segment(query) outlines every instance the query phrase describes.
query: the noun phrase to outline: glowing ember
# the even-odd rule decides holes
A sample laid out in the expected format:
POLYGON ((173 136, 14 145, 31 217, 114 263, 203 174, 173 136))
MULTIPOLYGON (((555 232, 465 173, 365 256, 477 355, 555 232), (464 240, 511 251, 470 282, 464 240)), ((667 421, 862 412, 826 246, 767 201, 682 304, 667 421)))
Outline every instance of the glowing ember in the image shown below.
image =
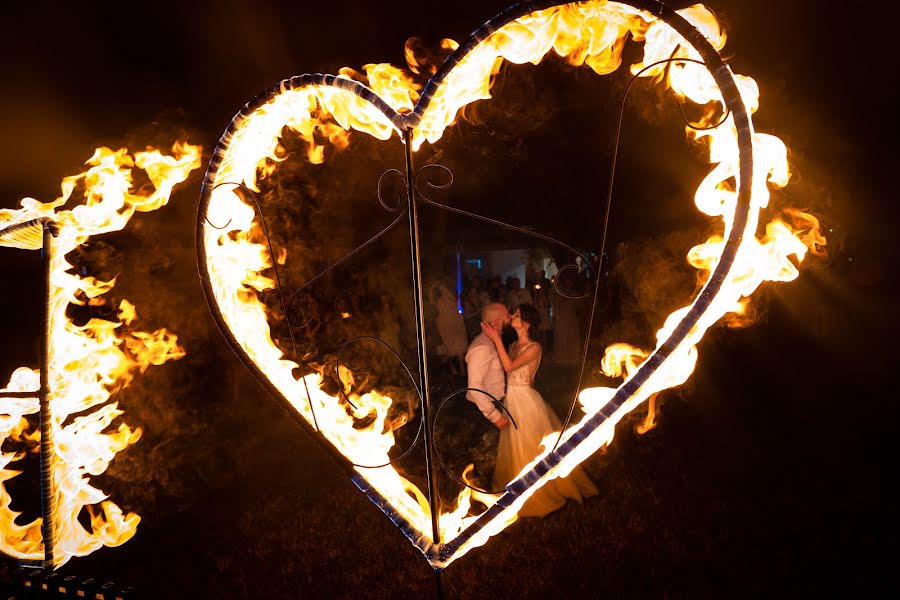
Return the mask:
MULTIPOLYGON (((326 84, 284 85, 272 97, 235 118, 207 174, 208 210, 201 231, 209 282, 218 310, 242 350, 285 399, 347 458, 357 464, 387 464, 394 434, 383 426, 391 400, 373 391, 356 400, 360 415, 374 411, 377 417, 370 426, 357 430, 342 402, 318 389, 322 378, 313 374, 299 380, 291 373, 297 366, 272 342, 265 307, 257 294, 274 286, 267 273, 273 261, 259 240, 255 209, 240 199, 234 187, 217 184, 242 183, 256 191, 258 179, 273 173, 284 158, 278 143, 286 128, 296 132, 309 143, 309 161, 317 163, 325 160, 323 137, 339 148, 349 145, 351 128, 384 140, 407 125, 412 127, 412 148, 437 141, 466 105, 490 97, 491 85, 503 61, 538 64, 551 50, 574 65, 586 65, 600 75, 617 70, 626 40, 644 41, 644 62, 632 66, 634 73, 657 60, 673 57, 700 58, 671 26, 648 13, 619 3, 595 1, 554 7, 528 14, 489 33, 447 72, 421 113, 391 117, 350 91, 326 84)), ((408 534, 439 569, 514 522, 519 508, 547 480, 563 475, 613 438, 615 424, 646 399, 688 380, 698 360, 697 344, 707 329, 727 314, 742 310, 747 298, 762 282, 792 280, 808 248, 825 243, 812 219, 797 219, 805 228, 797 232, 778 218, 764 228, 766 233, 758 239, 759 213, 769 202, 768 184, 782 188, 789 180, 785 146, 774 136, 752 133, 754 164, 751 208, 736 259, 717 295, 685 338, 646 382, 596 430, 589 430, 562 462, 523 488, 520 480, 553 449, 557 436, 545 439, 545 450, 507 489, 518 487, 510 505, 496 507, 473 535, 454 545, 453 540, 480 516, 469 516, 472 499, 492 508, 500 497, 462 491, 455 508, 439 515, 441 538, 453 550, 442 556, 429 541, 431 514, 423 493, 391 467, 357 468, 360 478, 416 530, 408 534)), ((689 251, 689 263, 706 272, 716 267, 732 228, 737 199, 734 182, 739 180, 739 148, 732 114, 718 127, 705 131, 688 130, 688 135, 709 149, 709 161, 715 166, 699 186, 694 200, 699 210, 724 222, 724 236, 711 238, 689 251)), ((708 71, 699 64, 679 63, 647 70, 641 75, 661 80, 677 94, 707 108, 706 121, 722 114, 722 95, 708 71)), ((410 109, 420 92, 409 75, 388 65, 366 65, 370 85, 397 112, 410 109)), ((602 362, 605 373, 628 380, 652 352, 617 343, 609 348, 602 362)), ((579 396, 586 417, 563 433, 563 443, 584 427, 613 399, 616 388, 587 388, 579 396)), ((700 4, 678 12, 720 49, 726 40, 712 14, 700 4)), ((749 113, 758 107, 758 89, 752 78, 734 76, 749 113)), ((673 312, 656 335, 660 344, 667 339, 691 306, 673 312)), ((342 77, 362 78, 356 71, 343 70, 342 77)), ((419 72, 408 50, 411 70, 419 72)))
MULTIPOLYGON (((102 304, 115 283, 76 274, 64 257, 94 235, 121 230, 136 212, 152 211, 166 204, 174 186, 200 165, 200 147, 177 143, 170 157, 151 149, 130 155, 126 149, 97 148, 85 172, 63 179, 61 196, 46 205, 28 197, 21 201, 21 209, 0 211, 0 229, 40 217, 51 217, 59 226, 51 262, 49 376, 55 462, 54 479, 58 485, 55 554, 57 568, 74 556, 84 556, 104 546, 118 546, 134 536, 140 516, 124 512, 101 491, 90 484, 90 477, 103 473, 117 453, 138 440, 142 432, 121 422, 111 431, 106 431, 122 413, 115 402, 108 403, 111 395, 131 382, 135 372, 184 356, 175 335, 164 329, 151 332, 120 330, 138 318, 135 306, 123 299, 119 306, 119 323, 94 318, 79 326, 66 316, 68 305, 102 304), (143 169, 151 185, 133 186, 133 169, 143 169), (84 203, 63 211, 76 189, 83 190, 84 203), (85 509, 90 516, 90 527, 86 528, 78 519, 85 509)), ((13 557, 39 560, 44 558, 40 518, 24 525, 16 522, 19 513, 10 509, 11 499, 4 483, 20 473, 7 467, 26 454, 22 451, 0 453, 0 551, 13 557)), ((38 372, 24 367, 16 370, 0 393, 0 443, 14 440, 35 451, 40 434, 25 417, 39 412, 37 394, 30 398, 4 398, 4 392, 36 392, 40 386, 38 372)), ((17 242, 18 247, 35 247, 17 242)))

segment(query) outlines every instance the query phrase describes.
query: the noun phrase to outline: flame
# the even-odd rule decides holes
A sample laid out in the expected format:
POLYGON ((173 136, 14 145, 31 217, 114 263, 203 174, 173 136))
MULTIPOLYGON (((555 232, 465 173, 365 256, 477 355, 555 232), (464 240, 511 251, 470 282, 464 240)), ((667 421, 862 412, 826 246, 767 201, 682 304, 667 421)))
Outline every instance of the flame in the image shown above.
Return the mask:
POLYGON ((657 407, 657 398, 659 394, 657 393, 650 396, 647 401, 648 407, 647 415, 642 423, 635 425, 634 429, 640 436, 655 428, 657 423, 656 419, 657 407))
POLYGON ((599 74, 606 74, 615 71, 621 63, 621 52, 629 33, 638 38, 646 27, 640 11, 623 5, 601 2, 586 2, 548 8, 522 17, 494 32, 463 58, 448 75, 442 86, 436 92, 413 135, 413 147, 418 148, 425 140, 433 144, 442 136, 445 129, 455 121, 461 109, 475 101, 490 98, 490 87, 504 60, 516 64, 537 64, 552 50, 573 65, 586 64, 599 74))
MULTIPOLYGON (((332 87, 311 86, 281 92, 247 116, 241 116, 221 149, 207 214, 209 221, 225 228, 204 227, 203 240, 213 292, 224 319, 249 357, 304 417, 353 462, 360 465, 387 464, 394 434, 383 426, 391 400, 374 392, 360 398, 360 410, 378 417, 365 429, 355 429, 353 417, 342 402, 318 389, 322 378, 314 374, 297 380, 291 371, 299 365, 285 358, 271 338, 265 307, 257 295, 275 285, 267 273, 273 261, 259 239, 254 209, 223 183, 242 183, 257 191, 258 178, 270 175, 284 157, 278 153, 284 128, 295 131, 308 142, 310 162, 324 161, 324 142, 312 134, 318 130, 328 132, 336 125, 348 133, 352 128, 386 141, 396 130, 384 115, 352 93, 332 87)), ((698 58, 674 30, 648 13, 613 2, 597 0, 553 7, 523 16, 486 36, 446 75, 412 132, 413 149, 438 140, 469 103, 489 98, 491 86, 503 62, 538 64, 551 50, 573 65, 586 65, 599 74, 611 73, 620 66, 625 41, 645 42, 643 61, 631 67, 635 73, 654 61, 671 57, 698 58)), ((794 229, 781 219, 768 224, 762 237, 756 238, 760 210, 768 206, 769 186, 784 187, 790 178, 785 145, 775 136, 753 133, 754 157, 752 208, 733 269, 715 300, 685 340, 645 384, 599 428, 589 435, 565 460, 504 509, 444 561, 429 557, 440 568, 514 522, 519 508, 538 487, 552 478, 567 475, 574 467, 612 439, 616 423, 644 400, 688 380, 698 360, 697 344, 709 327, 726 315, 745 309, 746 298, 765 281, 788 281, 796 277, 807 249, 825 245, 814 219, 789 215, 803 227, 794 229)), ((713 169, 700 184, 694 199, 699 210, 723 221, 725 236, 714 236, 688 251, 688 260, 703 273, 714 268, 731 227, 737 197, 732 182, 738 175, 737 131, 730 115, 717 127, 704 131, 687 130, 689 138, 706 147, 713 169)), ((356 469, 423 538, 430 538, 431 512, 422 492, 390 466, 356 469)), ((724 103, 713 79, 701 65, 684 63, 647 70, 641 75, 671 88, 674 93, 707 108, 706 123, 724 103)), ((411 109, 419 93, 412 76, 386 65, 367 65, 368 83, 398 112, 411 109)), ((442 541, 451 540, 477 517, 468 516, 473 500, 492 507, 499 497, 463 490, 455 508, 438 515, 442 541)), ((601 365, 609 376, 628 378, 651 352, 621 343, 609 347, 601 365)), ((718 50, 724 46, 725 36, 711 12, 699 4, 678 12, 703 32, 718 50)), ((597 386, 583 390, 579 396, 586 417, 562 434, 563 442, 608 403, 617 389, 597 386)), ((735 74, 743 100, 751 112, 758 108, 759 88, 751 78, 735 74)), ((666 339, 690 306, 672 312, 656 335, 659 342, 666 339)), ((414 72, 420 71, 412 47, 407 44, 406 59, 414 72)), ((554 434, 535 463, 541 460, 557 442, 554 434)), ((345 68, 341 76, 363 79, 360 73, 345 68)), ((444 48, 455 49, 458 44, 448 39, 444 48)), ((341 138, 338 150, 350 140, 341 138)))
POLYGON ((402 113, 412 111, 420 96, 419 91, 421 87, 407 71, 387 63, 364 64, 365 77, 347 66, 339 70, 339 74, 365 83, 396 111, 402 113))
MULTIPOLYGON (((111 394, 129 384, 135 373, 184 355, 175 335, 162 328, 152 333, 137 331, 119 332, 123 324, 130 325, 138 316, 134 305, 124 299, 119 306, 119 323, 94 318, 79 326, 65 315, 68 305, 102 304, 115 283, 77 274, 65 256, 94 235, 121 230, 135 213, 152 211, 166 204, 174 186, 200 165, 200 148, 180 142, 173 146, 171 156, 152 149, 132 155, 125 149, 98 148, 87 162, 88 170, 62 180, 62 195, 53 202, 41 203, 31 198, 22 199, 20 210, 0 210, 0 228, 40 217, 50 217, 59 225, 50 267, 50 314, 49 381, 55 481, 58 487, 54 550, 57 568, 74 556, 84 556, 104 546, 118 546, 134 536, 140 516, 124 512, 101 491, 91 485, 89 477, 104 473, 115 454, 140 439, 141 429, 113 423, 122 413, 116 402, 108 403, 111 394), (63 211, 76 189, 83 189, 84 203, 63 211), (143 170, 151 185, 135 185, 132 177, 136 167, 143 170), (92 524, 86 529, 77 519, 86 508, 92 524)), ((20 514, 10 509, 11 498, 3 484, 19 473, 6 467, 21 457, 21 453, 2 453, 0 463, 0 551, 21 559, 43 559, 40 518, 22 526, 15 521, 20 514)), ((18 368, 0 394, 0 442, 19 439, 30 426, 25 416, 39 412, 37 393, 31 398, 3 398, 3 392, 37 392, 40 386, 38 371, 18 368)), ((37 440, 41 432, 35 431, 29 439, 37 440)))
MULTIPOLYGON (((439 521, 441 536, 442 540, 449 540, 455 537, 477 519, 478 515, 469 515, 473 507, 473 500, 485 506, 495 505, 501 494, 492 494, 480 491, 474 487, 474 482, 469 478, 474 468, 474 464, 469 464, 462 473, 462 480, 468 485, 460 492, 455 504, 455 508, 445 513, 441 513, 439 521)), ((517 513, 513 512, 506 514, 503 520, 495 525, 498 532, 517 520, 517 513)))

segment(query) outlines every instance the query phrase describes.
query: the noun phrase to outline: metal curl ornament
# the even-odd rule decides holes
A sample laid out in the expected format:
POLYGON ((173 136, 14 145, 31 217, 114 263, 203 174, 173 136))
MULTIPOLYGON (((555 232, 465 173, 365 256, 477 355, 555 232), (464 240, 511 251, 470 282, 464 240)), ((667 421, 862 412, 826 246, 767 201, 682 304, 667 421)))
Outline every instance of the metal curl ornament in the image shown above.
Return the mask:
MULTIPOLYGON (((389 175, 398 175, 405 185, 406 181, 402 173, 396 169, 387 169, 379 178, 377 186, 377 197, 380 205, 390 212, 396 212, 403 209, 396 219, 365 242, 348 253, 318 273, 294 291, 288 304, 292 307, 303 302, 304 297, 307 305, 311 304, 308 288, 315 282, 325 275, 344 263, 380 238, 396 226, 406 214, 402 206, 402 198, 398 198, 398 203, 396 207, 389 206, 383 197, 383 180, 389 175)), ((289 315, 288 322, 293 327, 302 328, 307 326, 312 320, 311 315, 306 321, 295 325, 289 315)))
MULTIPOLYGON (((440 415, 444 407, 450 400, 459 395, 471 391, 481 393, 490 398, 496 408, 502 411, 509 419, 512 427, 518 430, 518 425, 514 417, 501 401, 485 390, 478 388, 467 387, 458 389, 445 396, 438 405, 433 422, 436 426, 440 415)), ((435 457, 442 469, 449 477, 460 485, 464 487, 481 493, 495 495, 503 493, 503 490, 485 490, 472 485, 468 483, 462 478, 458 477, 447 465, 436 441, 435 442, 435 457)))
MULTIPOLYGON (((339 384, 339 392, 348 403, 355 409, 357 408, 350 400, 344 391, 342 386, 339 372, 339 368, 341 364, 341 355, 349 344, 363 340, 368 340, 378 342, 388 349, 395 357, 403 368, 410 380, 421 403, 422 395, 416 384, 415 379, 410 370, 394 348, 379 338, 372 336, 357 336, 346 341, 337 352, 335 369, 336 373, 336 377, 339 384)), ((398 463, 410 454, 417 444, 422 434, 424 427, 424 419, 420 414, 419 424, 416 435, 408 448, 397 457, 381 464, 375 465, 368 465, 353 463, 353 466, 360 468, 375 469, 389 466, 398 463)))
POLYGON ((377 196, 382 206, 387 210, 391 212, 395 212, 403 207, 403 198, 402 194, 397 198, 397 207, 392 207, 388 205, 383 196, 383 182, 388 175, 396 175, 403 183, 405 188, 407 184, 406 178, 400 170, 396 169, 387 169, 379 178, 377 188, 377 196))
MULTIPOLYGON (((288 107, 315 107, 307 114, 290 116, 314 128, 323 118, 386 141, 397 134, 406 148, 405 175, 416 324, 425 463, 429 489, 420 493, 426 503, 412 501, 404 486, 411 485, 390 467, 362 471, 353 465, 362 449, 340 421, 321 423, 315 437, 346 468, 353 482, 394 522, 434 567, 440 591, 440 570, 505 527, 528 498, 548 480, 563 475, 608 441, 613 425, 656 389, 680 384, 666 368, 673 356, 688 355, 702 333, 725 312, 716 297, 727 288, 726 300, 734 296, 733 270, 746 233, 752 238, 758 220, 754 208, 754 134, 749 113, 734 75, 705 35, 683 15, 657 0, 631 0, 620 2, 584 2, 566 5, 567 17, 599 20, 613 28, 611 17, 632 19, 674 34, 674 46, 697 55, 721 97, 736 154, 712 173, 733 178, 736 184, 716 216, 730 219, 705 284, 689 306, 678 312, 660 335, 656 349, 628 375, 623 383, 587 409, 583 420, 563 433, 556 447, 536 458, 483 513, 449 521, 452 515, 439 512, 432 473, 434 457, 421 286, 418 204, 436 205, 417 191, 413 150, 425 142, 436 142, 462 106, 478 98, 463 95, 458 105, 449 100, 458 85, 455 74, 475 68, 466 59, 473 52, 497 51, 496 59, 504 58, 498 40, 514 40, 508 33, 526 22, 547 25, 565 3, 545 0, 524 2, 511 7, 479 28, 450 55, 427 84, 410 112, 392 106, 368 86, 345 78, 316 74, 286 79, 247 104, 231 121, 212 156, 203 185, 197 225, 197 247, 202 285, 215 321, 234 351, 259 381, 300 423, 310 423, 312 407, 324 415, 334 410, 339 400, 316 389, 309 406, 299 400, 309 375, 298 381, 291 373, 292 363, 264 342, 268 326, 262 307, 252 302, 255 296, 249 277, 265 269, 263 257, 255 251, 243 257, 239 274, 224 258, 237 256, 233 244, 247 244, 246 233, 258 215, 235 194, 216 189, 216 183, 234 178, 249 184, 255 182, 257 166, 280 136, 283 123, 258 118, 261 109, 269 117, 288 107), (232 218, 235 241, 207 223, 206 215, 220 223, 232 218)), ((539 62, 543 55, 523 56, 524 50, 516 47, 518 62, 539 62)), ((624 42, 630 31, 621 29, 610 43, 624 42)), ((757 182, 765 194, 766 177, 757 182)))
MULTIPOLYGON (((434 172, 442 173, 447 175, 448 179, 446 183, 436 183, 426 180, 423 181, 431 190, 439 190, 446 189, 452 186, 454 179, 452 171, 445 166, 437 163, 431 163, 423 166, 417 171, 414 182, 414 188, 419 197, 431 204, 439 208, 447 208, 446 206, 435 202, 434 200, 422 192, 420 185, 420 180, 423 180, 423 175, 434 172)), ((477 218, 479 216, 472 214, 467 214, 467 216, 473 216, 477 218)))
POLYGON ((312 323, 314 319, 312 304, 312 295, 307 289, 301 289, 294 292, 288 304, 288 311, 287 322, 289 327, 303 329, 312 323), (294 318, 298 313, 307 316, 303 322, 295 323, 294 318))
POLYGON ((407 209, 403 207, 398 203, 398 207, 391 207, 387 204, 382 195, 382 183, 385 177, 390 174, 398 174, 403 181, 406 181, 401 172, 396 169, 388 169, 379 178, 377 190, 377 197, 381 206, 390 212, 401 211, 394 220, 380 231, 365 242, 355 248, 311 278, 298 288, 294 293, 292 298, 304 291, 315 282, 339 266, 343 264, 379 239, 391 230, 402 221, 407 209))

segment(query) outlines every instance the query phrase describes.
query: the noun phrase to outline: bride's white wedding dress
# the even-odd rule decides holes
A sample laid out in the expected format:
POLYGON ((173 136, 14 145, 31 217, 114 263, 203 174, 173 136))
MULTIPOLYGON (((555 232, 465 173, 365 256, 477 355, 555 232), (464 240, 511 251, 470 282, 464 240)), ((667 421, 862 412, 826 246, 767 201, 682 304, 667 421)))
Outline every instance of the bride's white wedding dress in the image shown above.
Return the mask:
MULTIPOLYGON (((540 362, 540 353, 538 359, 510 372, 508 376, 505 404, 518 428, 511 426, 500 431, 497 457, 493 480, 493 489, 502 489, 521 472, 526 465, 534 460, 540 452, 540 444, 545 436, 561 430, 561 421, 552 409, 531 385, 540 362)), ((565 479, 552 479, 532 495, 519 512, 519 516, 541 517, 563 506, 568 498, 577 500, 598 494, 597 488, 580 468, 576 467, 565 479)), ((517 342, 510 348, 510 356, 512 360, 528 347, 537 342, 532 342, 519 349, 517 342)))

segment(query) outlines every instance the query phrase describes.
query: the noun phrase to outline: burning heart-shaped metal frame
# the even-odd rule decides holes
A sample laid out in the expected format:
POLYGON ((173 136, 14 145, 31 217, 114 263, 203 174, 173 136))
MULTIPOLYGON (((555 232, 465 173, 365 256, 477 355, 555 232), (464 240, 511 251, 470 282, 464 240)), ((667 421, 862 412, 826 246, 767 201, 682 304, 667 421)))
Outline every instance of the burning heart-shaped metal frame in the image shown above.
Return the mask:
MULTIPOLYGON (((199 269, 204 291, 217 325, 239 358, 270 393, 299 421, 316 427, 321 444, 346 467, 353 481, 402 531, 420 549, 434 568, 439 570, 513 521, 517 510, 544 481, 563 475, 595 451, 604 441, 601 426, 617 422, 622 415, 620 409, 634 397, 701 322, 730 273, 749 220, 753 174, 753 132, 749 114, 730 69, 703 34, 673 9, 656 0, 618 0, 620 4, 648 13, 670 26, 701 58, 718 87, 726 109, 730 111, 736 131, 739 156, 733 222, 715 266, 701 291, 669 334, 603 406, 564 435, 557 447, 507 486, 505 492, 484 513, 471 519, 452 539, 440 540, 435 508, 431 507, 432 535, 426 534, 427 524, 411 520, 409 512, 389 501, 379 489, 383 470, 354 467, 354 460, 337 450, 332 432, 319 430, 312 412, 312 420, 284 391, 302 383, 311 410, 316 393, 306 381, 274 381, 264 372, 270 361, 286 363, 280 354, 251 357, 247 340, 238 338, 223 313, 222 304, 230 299, 218 296, 212 280, 227 272, 226 258, 211 258, 209 252, 228 225, 209 221, 216 188, 228 182, 219 177, 223 162, 243 160, 254 169, 259 156, 242 157, 227 153, 230 146, 237 144, 246 120, 265 117, 267 106, 285 92, 313 87, 324 94, 339 90, 357 96, 362 110, 374 111, 387 140, 395 130, 406 140, 411 233, 414 254, 418 252, 413 177, 410 154, 412 136, 436 95, 460 63, 488 36, 524 16, 568 3, 550 0, 523 2, 512 7, 477 29, 447 60, 427 84, 411 113, 400 114, 370 88, 349 78, 318 74, 302 75, 285 80, 256 97, 237 114, 221 138, 209 165, 203 184, 197 223, 197 244, 199 269)), ((245 210, 222 212, 230 223, 235 219, 249 225, 254 217, 253 209, 244 205, 245 210)), ((429 432, 427 381, 419 377, 426 436, 429 432)), ((420 373, 425 373, 421 323, 419 320, 420 373)), ((253 334, 268 336, 268 324, 259 322, 253 334)), ((258 271, 268 267, 266 256, 258 257, 258 271)))

